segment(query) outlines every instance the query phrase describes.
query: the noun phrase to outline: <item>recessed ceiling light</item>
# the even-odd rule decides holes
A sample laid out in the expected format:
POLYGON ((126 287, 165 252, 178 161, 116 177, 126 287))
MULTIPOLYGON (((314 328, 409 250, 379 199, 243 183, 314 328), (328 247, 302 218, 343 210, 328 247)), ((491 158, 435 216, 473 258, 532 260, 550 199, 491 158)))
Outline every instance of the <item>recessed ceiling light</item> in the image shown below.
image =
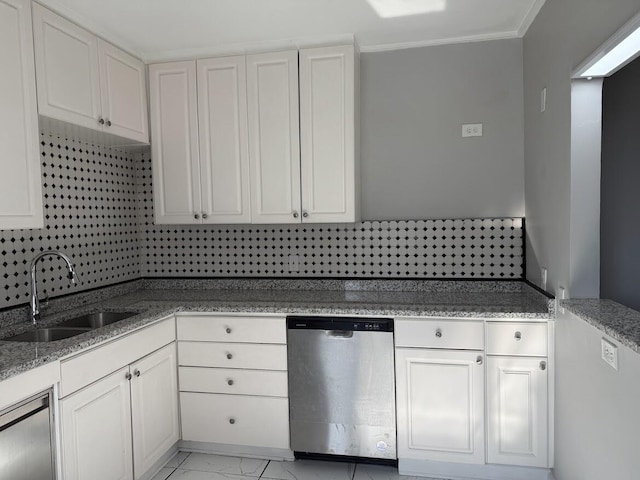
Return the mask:
POLYGON ((381 18, 389 18, 424 14, 446 10, 446 0, 367 0, 371 6, 381 18))
POLYGON ((602 46, 600 50, 593 55, 586 61, 582 65, 577 71, 576 77, 580 78, 597 77, 606 77, 611 75, 632 61, 640 55, 640 14, 629 22, 617 32, 602 46))

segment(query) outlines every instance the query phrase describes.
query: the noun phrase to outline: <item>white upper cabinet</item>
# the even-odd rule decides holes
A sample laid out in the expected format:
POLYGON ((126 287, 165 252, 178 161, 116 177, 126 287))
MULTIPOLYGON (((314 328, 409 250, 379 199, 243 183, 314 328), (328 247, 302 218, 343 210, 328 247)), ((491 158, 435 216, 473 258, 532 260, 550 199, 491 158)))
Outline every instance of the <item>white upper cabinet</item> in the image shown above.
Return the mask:
POLYGON ((281 52, 251 55, 247 56, 247 85, 252 197, 252 223, 288 223, 300 221, 300 157, 299 134, 298 81, 298 51, 286 51, 281 52))
POLYGON ((98 44, 102 115, 105 120, 105 128, 109 133, 136 140, 143 143, 148 143, 148 128, 145 75, 146 67, 142 62, 105 41, 99 40, 98 44))
POLYGON ((66 122, 144 143, 148 143, 145 67, 143 63, 92 34, 34 2, 33 11, 35 54, 38 94, 38 110, 41 115, 66 122))
POLYGON ((0 91, 0 169, 3 173, 0 177, 0 229, 12 229, 39 228, 43 227, 41 180, 37 116, 37 111, 31 16, 31 2, 27 0, 0 0, 0 91))
POLYGON ((201 60, 197 60, 197 75, 200 163, 203 223, 251 223, 251 210, 249 190, 249 162, 247 130, 246 69, 244 56, 236 56, 201 60))
POLYGON ((352 45, 306 49, 300 50, 300 124, 303 222, 356 222, 359 218, 359 195, 357 186, 356 123, 355 113, 356 97, 355 53, 352 45))
POLYGON ((197 111, 196 74, 196 61, 187 61, 153 65, 149 67, 150 81, 152 148, 154 199, 155 220, 157 224, 185 224, 200 223, 201 207, 197 111))

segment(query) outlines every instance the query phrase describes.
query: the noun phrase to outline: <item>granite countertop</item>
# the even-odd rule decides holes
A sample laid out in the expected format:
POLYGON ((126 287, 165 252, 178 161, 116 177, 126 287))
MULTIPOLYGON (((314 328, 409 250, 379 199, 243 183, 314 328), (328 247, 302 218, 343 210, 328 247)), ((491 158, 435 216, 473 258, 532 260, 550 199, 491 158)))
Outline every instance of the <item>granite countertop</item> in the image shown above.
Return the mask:
MULTIPOLYGON (((335 314, 385 316, 433 316, 489 318, 549 319, 555 317, 554 301, 522 282, 395 282, 391 281, 365 282, 272 282, 206 282, 173 280, 169 281, 139 281, 56 300, 38 325, 42 327, 54 325, 69 318, 96 311, 134 311, 139 313, 125 320, 68 339, 46 343, 24 343, 0 341, 0 381, 41 365, 61 358, 153 322, 177 311, 320 314, 335 314)), ((23 307, 0 313, 0 339, 21 333, 32 328, 27 320, 27 310, 23 307)))
POLYGON ((598 299, 574 299, 560 301, 560 306, 566 309, 631 349, 640 354, 640 312, 624 306, 612 300, 598 299))

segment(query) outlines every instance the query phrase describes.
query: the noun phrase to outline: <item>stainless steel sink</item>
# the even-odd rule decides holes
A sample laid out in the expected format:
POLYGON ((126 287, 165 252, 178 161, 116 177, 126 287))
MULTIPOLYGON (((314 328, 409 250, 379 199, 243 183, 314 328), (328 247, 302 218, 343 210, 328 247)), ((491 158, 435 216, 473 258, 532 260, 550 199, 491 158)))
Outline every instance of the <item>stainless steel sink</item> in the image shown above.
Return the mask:
POLYGON ((50 328, 42 328, 25 332, 21 334, 3 339, 4 341, 23 342, 50 342, 69 338, 89 331, 91 329, 85 328, 68 328, 52 327, 50 328))
POLYGON ((85 328, 90 329, 97 329, 120 321, 138 314, 140 312, 98 312, 87 314, 64 321, 58 324, 57 326, 62 327, 85 328))

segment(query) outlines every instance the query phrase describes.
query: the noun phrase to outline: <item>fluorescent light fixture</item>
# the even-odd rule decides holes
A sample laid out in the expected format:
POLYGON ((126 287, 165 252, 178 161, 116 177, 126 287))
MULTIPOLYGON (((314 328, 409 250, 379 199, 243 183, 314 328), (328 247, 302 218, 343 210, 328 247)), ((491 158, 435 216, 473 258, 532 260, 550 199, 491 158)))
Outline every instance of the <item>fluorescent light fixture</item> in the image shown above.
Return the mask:
POLYGON ((366 0, 381 18, 388 18, 417 15, 442 11, 446 10, 446 0, 366 0))
POLYGON ((580 78, 597 77, 608 77, 632 61, 640 55, 640 15, 637 15, 608 40, 599 50, 586 61, 582 65, 577 71, 576 77, 580 78))

